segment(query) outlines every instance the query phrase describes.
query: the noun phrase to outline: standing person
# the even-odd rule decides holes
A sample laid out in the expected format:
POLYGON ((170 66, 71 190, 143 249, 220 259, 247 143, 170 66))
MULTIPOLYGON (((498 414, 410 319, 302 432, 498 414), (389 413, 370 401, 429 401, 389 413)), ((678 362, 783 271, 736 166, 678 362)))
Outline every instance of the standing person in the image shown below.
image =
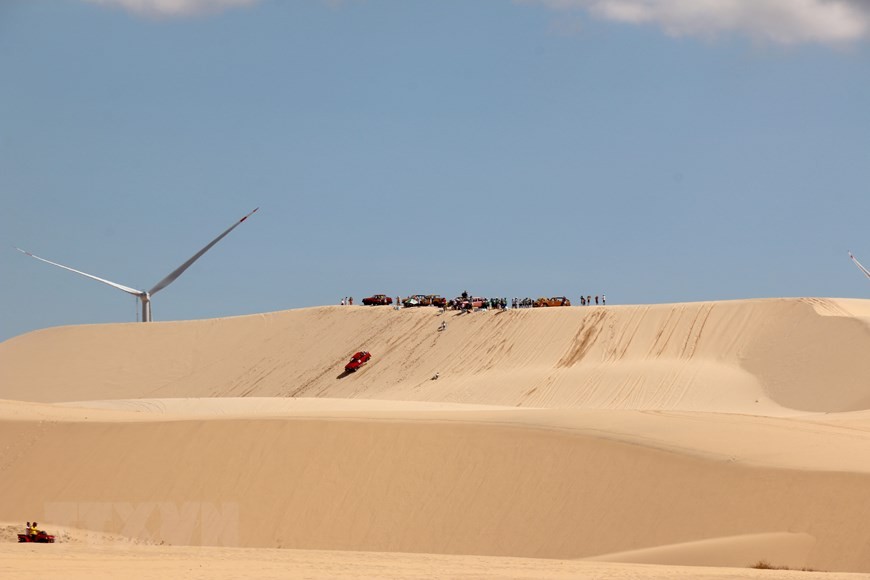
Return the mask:
POLYGON ((585 306, 586 305, 586 301, 584 296, 581 295, 580 300, 581 306, 585 306))
POLYGON ((602 305, 606 305, 606 295, 604 294, 602 294, 602 305))
POLYGON ((347 298, 345 296, 341 301, 341 306, 345 306, 347 298))
POLYGON ((351 297, 353 296, 349 297, 348 302, 349 305, 353 305, 353 297, 351 297))
POLYGON ((599 303, 599 297, 597 294, 595 297, 595 304, 598 305, 599 303))

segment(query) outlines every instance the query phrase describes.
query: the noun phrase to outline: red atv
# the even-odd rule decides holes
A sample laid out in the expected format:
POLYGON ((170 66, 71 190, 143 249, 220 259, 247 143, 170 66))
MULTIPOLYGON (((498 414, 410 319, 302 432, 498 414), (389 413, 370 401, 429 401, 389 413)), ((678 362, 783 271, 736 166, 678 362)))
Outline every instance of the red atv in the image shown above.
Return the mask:
POLYGON ((36 543, 55 543, 55 536, 48 534, 44 531, 39 531, 36 535, 24 534, 18 534, 18 542, 21 543, 35 542, 36 543))
POLYGON ((354 372, 356 371, 365 364, 371 359, 371 354, 366 351, 360 351, 355 353, 352 357, 350 361, 345 367, 345 372, 354 372))

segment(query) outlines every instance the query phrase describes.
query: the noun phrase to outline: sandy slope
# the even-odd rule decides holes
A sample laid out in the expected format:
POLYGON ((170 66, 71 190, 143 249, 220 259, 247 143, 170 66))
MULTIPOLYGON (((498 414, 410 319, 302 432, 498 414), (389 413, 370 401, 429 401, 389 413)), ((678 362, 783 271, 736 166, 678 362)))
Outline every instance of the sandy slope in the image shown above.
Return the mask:
POLYGON ((438 316, 434 309, 393 309, 332 306, 216 320, 55 328, 31 333, 0 343, 0 398, 39 401, 68 401, 119 398, 247 396, 294 396, 439 401, 517 406, 625 409, 679 409, 762 414, 782 413, 782 407, 808 411, 846 411, 870 408, 865 378, 870 368, 870 325, 870 302, 857 300, 775 299, 692 304, 539 309, 438 316), (362 347, 374 353, 374 363, 356 375, 341 377, 348 356, 362 347), (446 333, 435 330, 442 320, 449 322, 446 333), (436 371, 442 376, 437 382, 429 380, 436 371))
POLYGON ((786 418, 702 412, 518 408, 481 405, 356 399, 260 398, 215 398, 211 399, 149 399, 93 401, 47 404, 0 400, 0 420, 12 422, 87 422, 106 423, 206 421, 225 420, 325 420, 367 422, 467 423, 560 431, 616 441, 738 465, 870 474, 870 457, 865 457, 870 428, 870 414, 808 415, 786 418))
MULTIPOLYGON (((69 327, 31 333, 0 344, 0 416, 0 520, 38 520, 156 543, 217 546, 221 557, 242 564, 250 556, 228 547, 273 548, 389 552, 425 578, 426 566, 397 552, 464 554, 482 558, 600 559, 665 565, 639 577, 654 577, 674 564, 742 567, 763 559, 794 567, 870 573, 870 391, 867 386, 870 301, 780 299, 650 306, 529 310, 456 316, 427 309, 396 312, 388 308, 328 307, 209 321, 69 327), (347 356, 361 347, 374 352, 375 360, 356 375, 342 375, 347 356), (435 330, 444 318, 449 329, 435 330)), ((113 559, 82 548, 79 557, 95 570, 113 559)), ((616 567, 609 578, 632 577, 633 569, 616 567)), ((505 575, 521 575, 500 559, 480 566, 507 566, 505 575)), ((456 559, 443 566, 472 566, 471 560, 456 559)))
MULTIPOLYGON (((870 555, 863 548, 870 540, 870 471, 867 467, 868 438, 861 435, 853 451, 854 470, 847 471, 848 458, 830 466, 823 449, 805 449, 803 453, 786 444, 791 430, 811 429, 819 442, 829 437, 830 426, 779 418, 765 427, 773 443, 763 451, 741 443, 749 459, 735 453, 738 444, 715 439, 716 427, 691 441, 681 427, 664 436, 673 417, 625 411, 610 431, 606 429, 609 412, 522 410, 376 409, 369 403, 356 411, 343 401, 344 411, 314 408, 304 413, 197 418, 188 411, 173 413, 140 411, 136 420, 123 420, 128 410, 57 407, 63 418, 27 420, 25 414, 0 423, 0 439, 8 443, 0 459, 5 477, 0 482, 0 513, 14 521, 32 519, 109 532, 153 542, 308 549, 447 553, 570 559, 664 547, 702 540, 779 532, 801 535, 791 551, 757 540, 735 548, 727 565, 750 565, 765 550, 784 559, 780 564, 849 571, 870 570, 870 555)), ((670 549, 671 563, 680 563, 680 552, 693 564, 704 563, 697 550, 670 549)), ((701 553, 722 565, 721 547, 701 553)), ((739 426, 726 441, 741 437, 739 426)))

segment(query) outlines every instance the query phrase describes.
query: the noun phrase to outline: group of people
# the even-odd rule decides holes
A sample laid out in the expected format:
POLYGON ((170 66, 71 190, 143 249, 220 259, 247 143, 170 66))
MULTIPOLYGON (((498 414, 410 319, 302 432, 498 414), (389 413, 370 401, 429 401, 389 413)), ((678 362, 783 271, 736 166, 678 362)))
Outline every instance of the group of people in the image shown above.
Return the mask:
POLYGON ((447 308, 454 310, 461 310, 465 311, 477 308, 485 309, 502 310, 507 308, 507 298, 476 298, 470 297, 466 291, 463 295, 447 302, 447 308))
POLYGON ((488 300, 489 308, 494 309, 500 309, 502 310, 507 309, 507 298, 491 298, 488 300))
MULTIPOLYGON (((606 305, 606 295, 603 294, 594 296, 588 295, 580 297, 580 306, 595 305, 606 305)), ((465 309, 469 303, 469 295, 466 290, 461 296, 447 303, 447 307, 452 309, 461 310, 465 309)), ((507 309, 507 298, 490 298, 488 299, 483 299, 483 308, 496 309, 507 309)), ((532 308, 535 304, 535 300, 531 298, 521 298, 514 297, 511 301, 511 308, 532 308)), ((355 304, 353 297, 345 297, 340 300, 342 306, 355 304)), ((393 307, 398 310, 401 306, 401 298, 397 296, 393 307)))
POLYGON ((38 529, 38 523, 33 521, 32 526, 29 520, 26 524, 26 530, 25 532, 28 536, 35 537, 42 531, 38 529))
MULTIPOLYGON (((593 305, 593 298, 591 295, 583 296, 581 294, 580 301, 581 306, 593 305)), ((606 305, 606 295, 602 294, 601 299, 600 305, 606 305)), ((594 304, 599 306, 599 297, 597 294, 594 298, 594 304)))

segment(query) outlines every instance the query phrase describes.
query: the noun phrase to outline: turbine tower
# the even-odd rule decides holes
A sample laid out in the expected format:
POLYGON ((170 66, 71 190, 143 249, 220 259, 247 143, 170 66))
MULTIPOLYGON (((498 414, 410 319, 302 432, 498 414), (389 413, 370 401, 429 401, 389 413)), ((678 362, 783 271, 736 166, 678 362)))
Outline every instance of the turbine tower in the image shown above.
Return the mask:
POLYGON ((197 260, 234 229, 260 208, 256 208, 246 215, 218 236, 185 262, 169 274, 148 291, 134 289, 69 267, 58 263, 53 262, 16 247, 18 251, 36 259, 73 272, 111 286, 138 297, 141 303, 142 322, 151 322, 151 297, 159 291, 163 289, 173 282, 197 260))

